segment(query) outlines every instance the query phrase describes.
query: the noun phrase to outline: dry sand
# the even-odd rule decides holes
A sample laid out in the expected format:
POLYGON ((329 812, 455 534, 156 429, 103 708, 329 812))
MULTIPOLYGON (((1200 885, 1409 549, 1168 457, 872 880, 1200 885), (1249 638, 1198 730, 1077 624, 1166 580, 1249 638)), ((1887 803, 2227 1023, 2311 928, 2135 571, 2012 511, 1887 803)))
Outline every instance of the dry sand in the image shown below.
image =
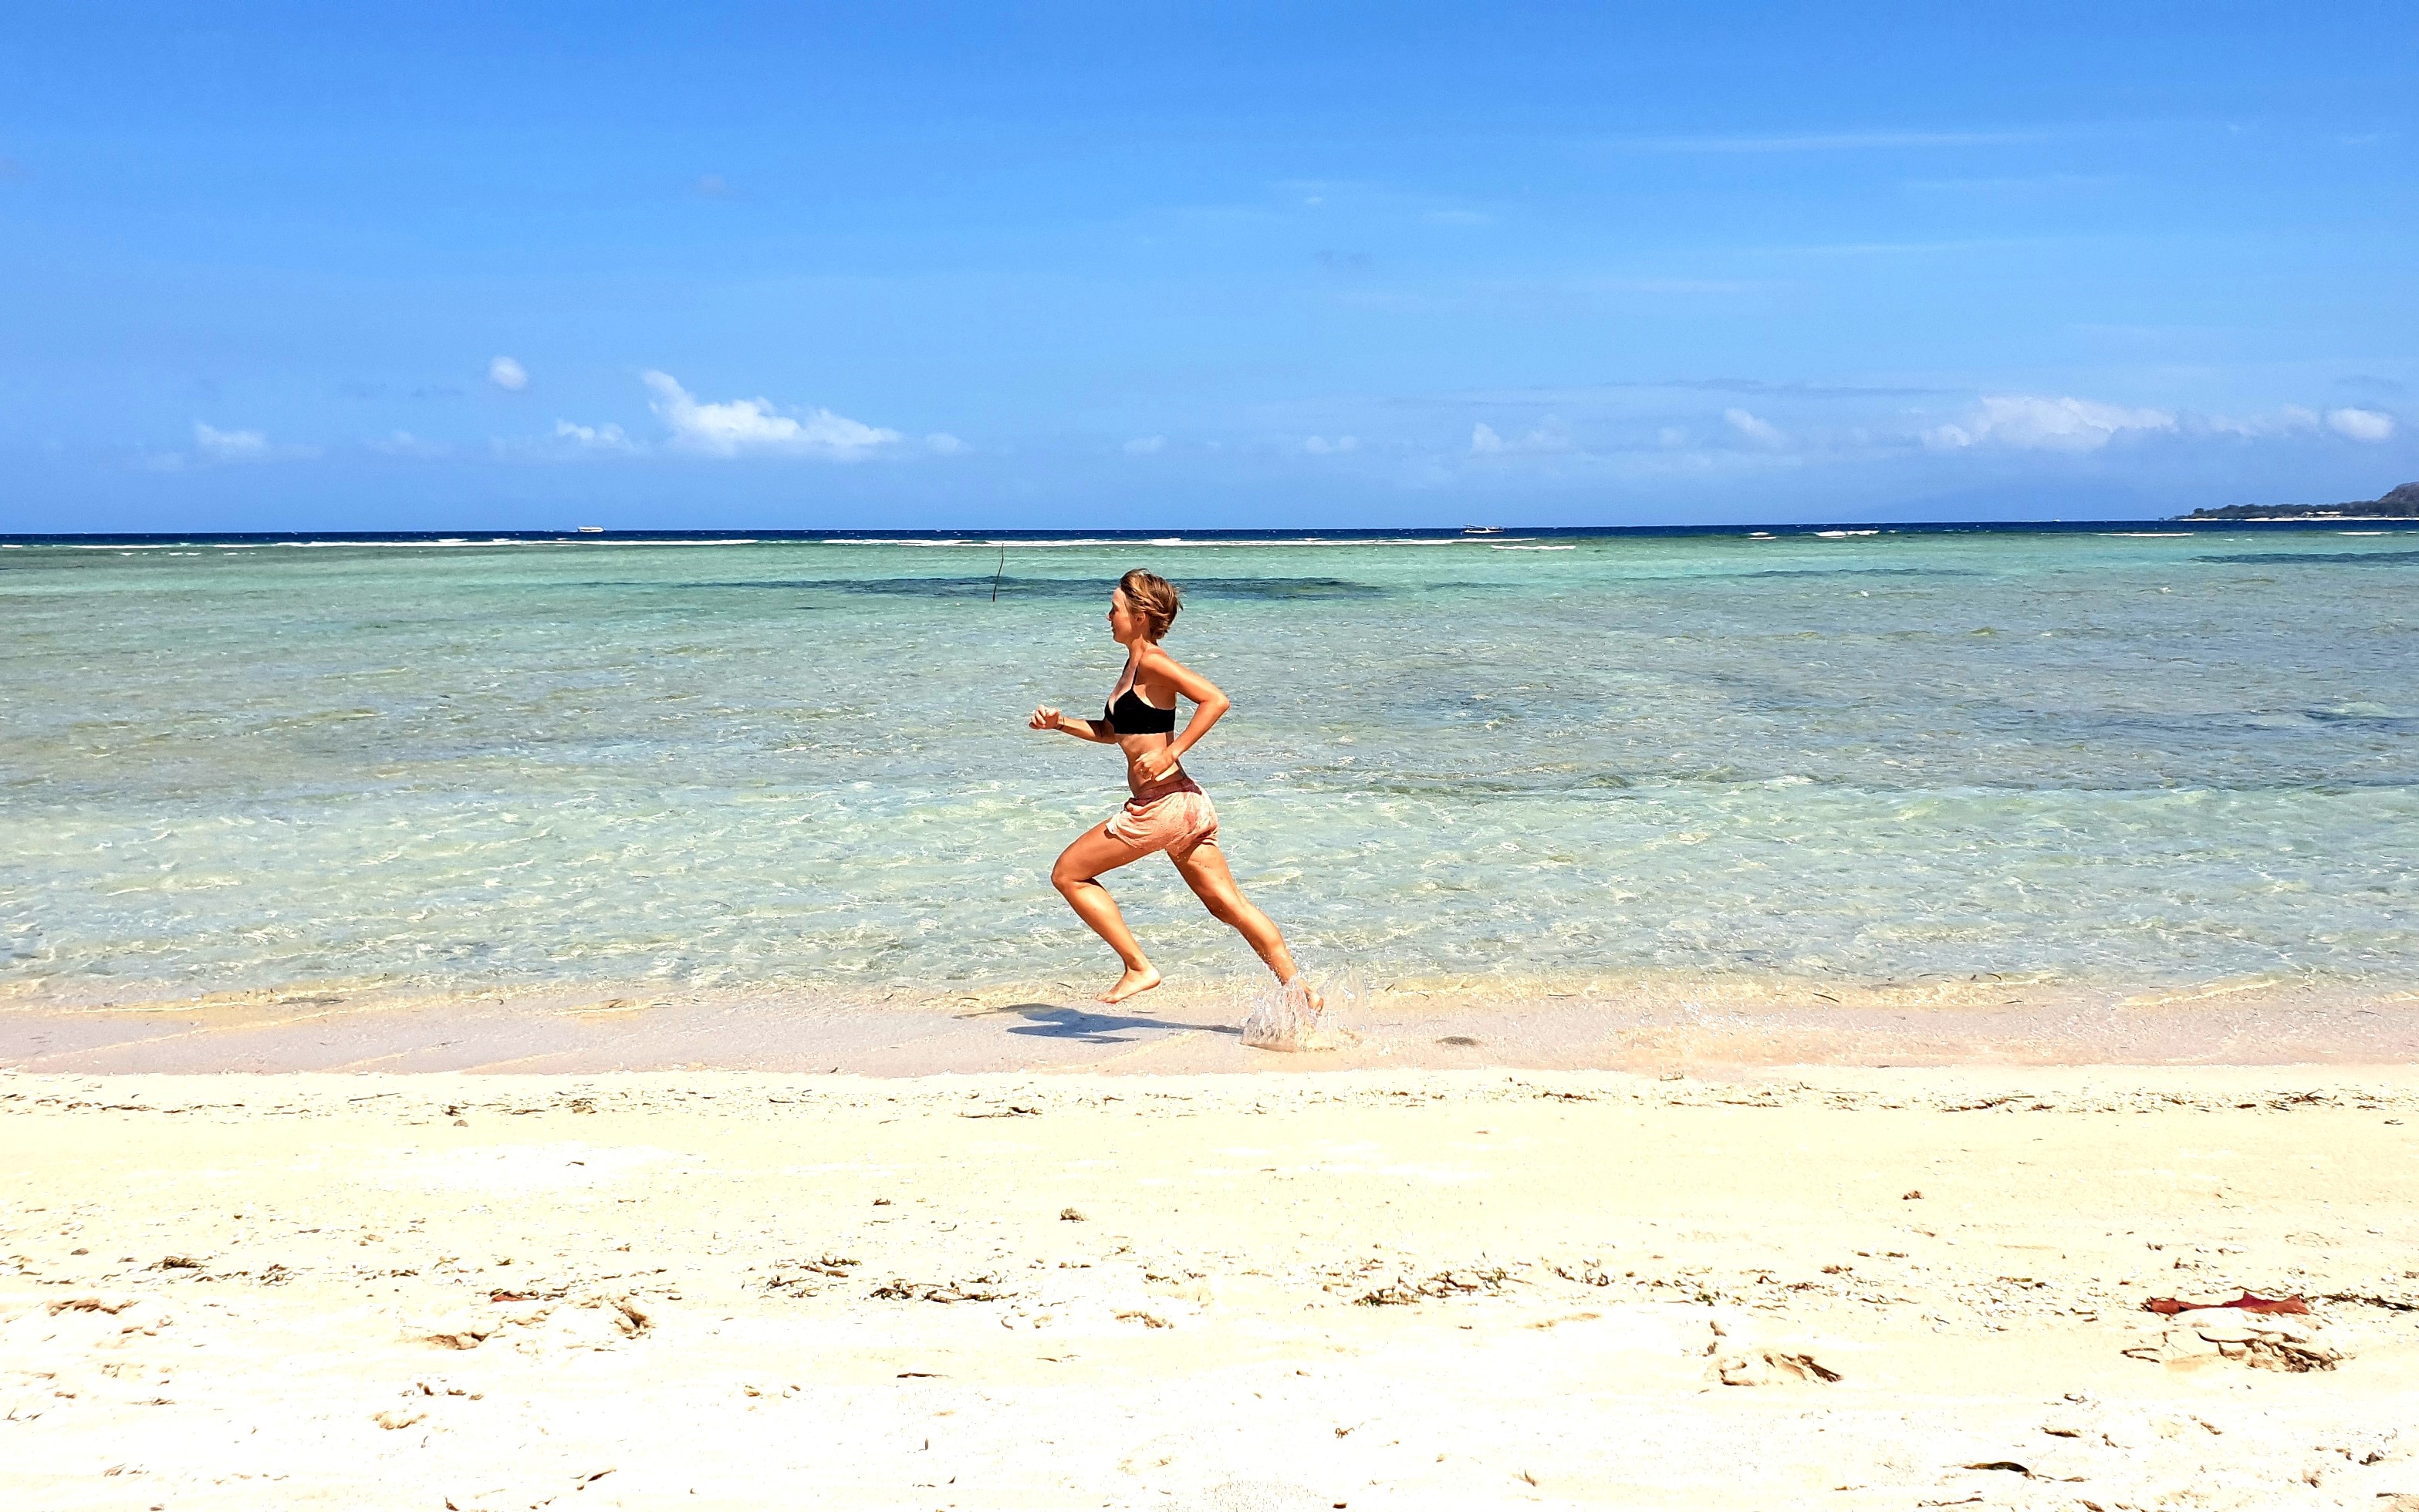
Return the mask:
POLYGON ((2419 1072, 2336 1068, 1777 1070, 1724 1080, 1490 1069, 1137 1077, 1009 1074, 905 1078, 702 1073, 578 1077, 0 1075, 0 1504, 12 1508, 1040 1507, 2378 1507, 2419 1484, 2419 1072), (2242 1288, 2311 1296, 2310 1319, 2146 1314, 2148 1296, 2229 1297, 2242 1288))

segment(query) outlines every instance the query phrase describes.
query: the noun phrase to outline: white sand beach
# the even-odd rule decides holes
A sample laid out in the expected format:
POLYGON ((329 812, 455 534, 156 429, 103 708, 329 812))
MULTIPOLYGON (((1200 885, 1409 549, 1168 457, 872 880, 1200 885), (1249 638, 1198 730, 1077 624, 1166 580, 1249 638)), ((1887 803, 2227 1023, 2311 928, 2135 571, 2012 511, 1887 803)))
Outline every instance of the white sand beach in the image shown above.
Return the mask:
POLYGON ((1140 1077, 1006 1074, 895 1078, 699 1073, 567 1076, 0 1077, 8 1275, 0 1281, 0 1504, 31 1508, 1040 1507, 2384 1507, 2419 1504, 2419 1076, 2406 1067, 1775 1069, 1727 1079, 1490 1069, 1140 1077), (2244 1290, 2307 1296, 2308 1317, 2143 1311, 2150 1296, 2223 1301, 2244 1290))

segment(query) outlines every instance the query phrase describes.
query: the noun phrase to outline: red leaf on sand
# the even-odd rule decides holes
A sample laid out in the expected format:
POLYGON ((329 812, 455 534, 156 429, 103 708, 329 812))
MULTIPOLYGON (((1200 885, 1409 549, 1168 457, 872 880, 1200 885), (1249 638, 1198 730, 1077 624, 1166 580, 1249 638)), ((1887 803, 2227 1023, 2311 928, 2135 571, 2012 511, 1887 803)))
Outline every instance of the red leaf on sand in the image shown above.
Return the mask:
POLYGON ((2157 1314, 2170 1316, 2188 1311, 2225 1308, 2258 1313, 2280 1314, 2307 1314, 2309 1309, 2304 1299, 2298 1294, 2282 1298, 2266 1298, 2245 1291, 2233 1300, 2222 1302, 2195 1302, 2165 1297, 2148 1299, 2143 1309, 2157 1314))
POLYGON ((2234 1301, 2225 1306, 2251 1312, 2285 1314, 2306 1314, 2310 1311, 2305 1301, 2299 1294, 2276 1299, 2259 1297, 2246 1291, 2234 1301))

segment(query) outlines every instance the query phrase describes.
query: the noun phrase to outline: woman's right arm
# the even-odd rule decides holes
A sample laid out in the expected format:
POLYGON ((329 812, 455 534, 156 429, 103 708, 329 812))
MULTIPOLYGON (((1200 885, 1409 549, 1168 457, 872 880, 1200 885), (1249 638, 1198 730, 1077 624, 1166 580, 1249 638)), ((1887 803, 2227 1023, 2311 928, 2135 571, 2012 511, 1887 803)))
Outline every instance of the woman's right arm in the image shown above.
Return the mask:
POLYGON ((1067 717, 1054 707, 1042 706, 1036 710, 1029 722, 1029 728, 1041 731, 1064 733, 1091 743, 1114 743, 1118 737, 1103 730, 1099 722, 1067 717))

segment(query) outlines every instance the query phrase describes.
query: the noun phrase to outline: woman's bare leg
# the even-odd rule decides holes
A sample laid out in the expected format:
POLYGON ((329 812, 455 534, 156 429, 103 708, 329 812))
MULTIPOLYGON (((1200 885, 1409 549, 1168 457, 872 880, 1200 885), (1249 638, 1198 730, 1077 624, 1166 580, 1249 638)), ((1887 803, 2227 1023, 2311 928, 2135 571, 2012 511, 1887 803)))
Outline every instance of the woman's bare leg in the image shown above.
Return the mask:
POLYGON ((1107 835, 1104 823, 1086 832, 1062 853, 1054 866, 1051 881, 1082 920, 1117 953, 1126 969, 1117 983, 1098 997, 1100 1001, 1117 1003, 1160 985, 1161 977, 1146 957, 1109 893, 1096 880, 1100 875, 1133 861, 1142 852, 1107 835))
MULTIPOLYGON (((1219 848, 1212 842, 1204 842, 1179 859, 1171 852, 1170 858, 1186 883, 1213 916, 1238 930, 1282 984, 1291 982, 1300 972, 1278 927, 1241 893, 1219 848)), ((1319 1005, 1314 993, 1313 1006, 1319 1005)))

